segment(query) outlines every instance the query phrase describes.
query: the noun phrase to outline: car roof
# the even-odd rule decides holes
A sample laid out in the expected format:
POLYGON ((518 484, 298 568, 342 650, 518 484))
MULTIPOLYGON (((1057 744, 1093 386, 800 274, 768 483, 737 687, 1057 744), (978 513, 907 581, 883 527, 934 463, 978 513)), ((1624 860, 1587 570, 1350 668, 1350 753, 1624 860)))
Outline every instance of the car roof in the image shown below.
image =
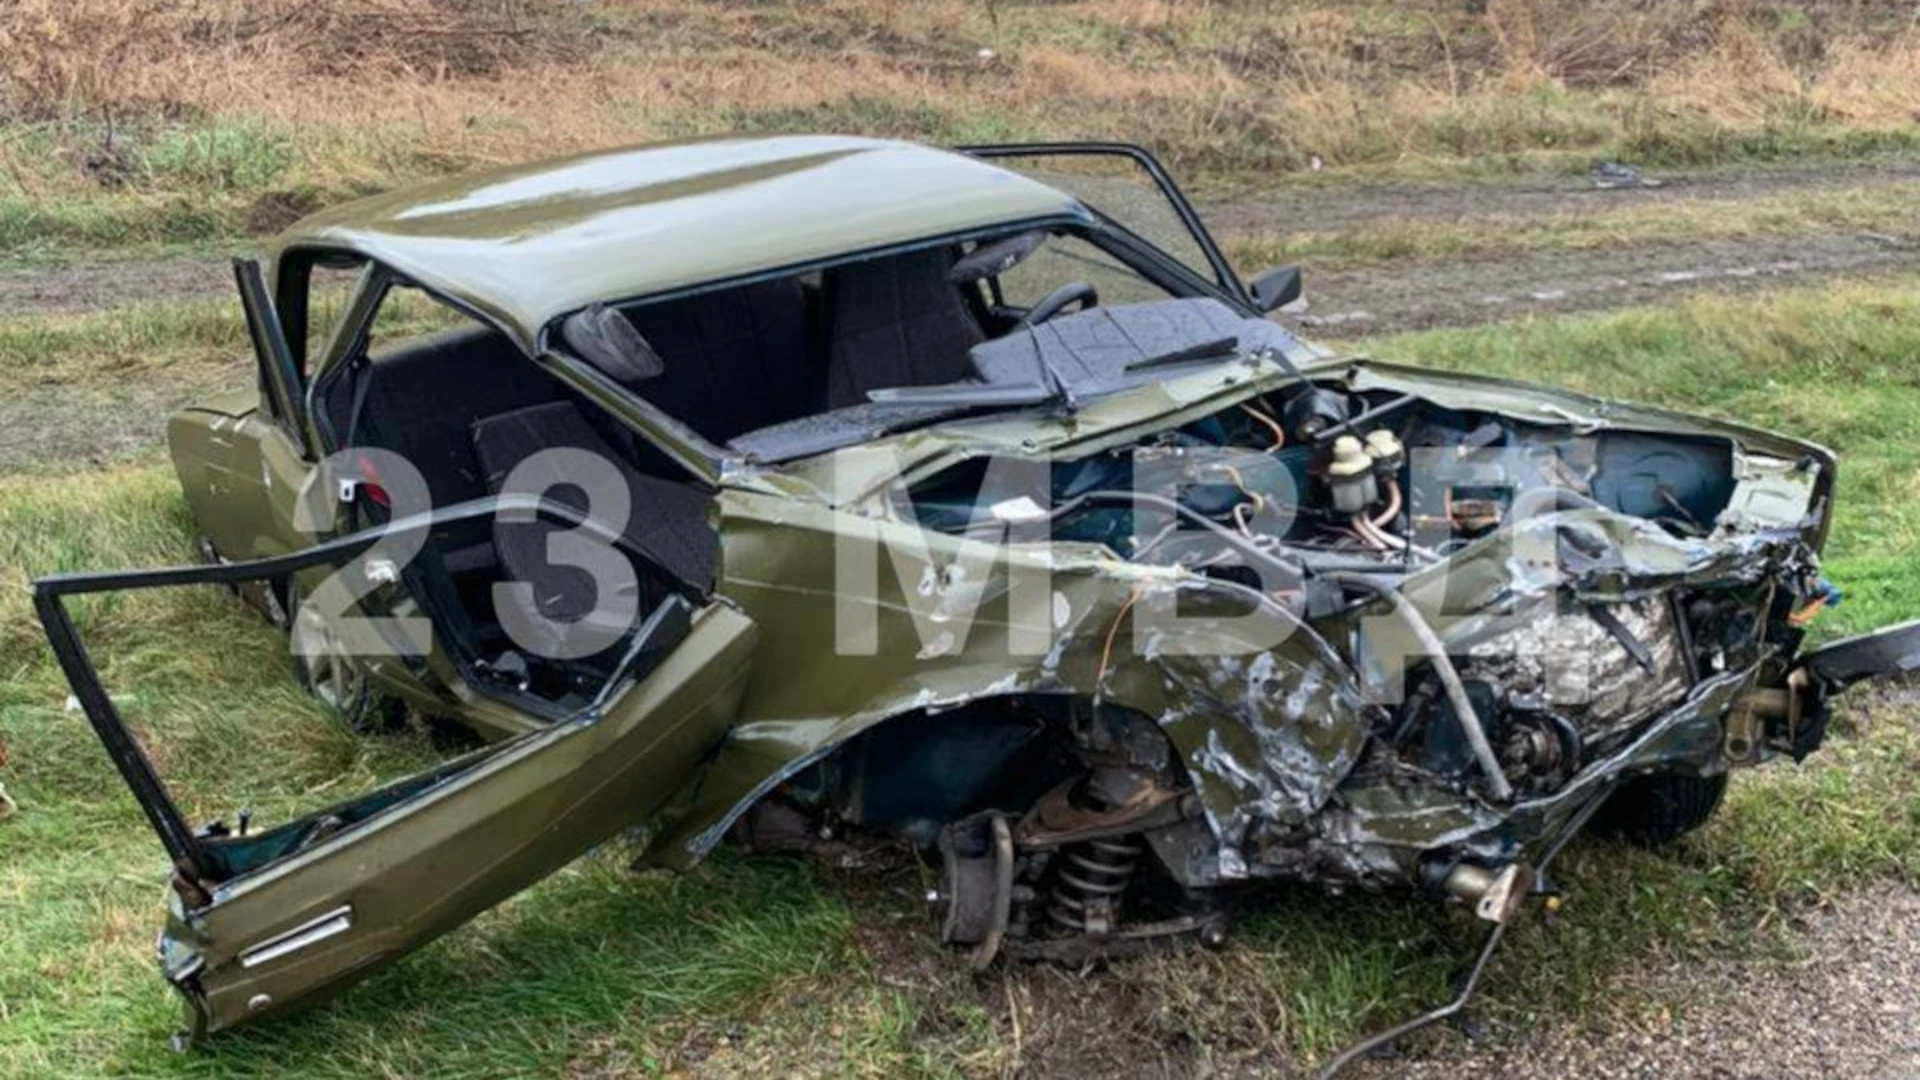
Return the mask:
POLYGON ((814 135, 708 138, 592 152, 543 162, 470 173, 342 204, 299 221, 278 239, 279 253, 306 246, 345 249, 376 259, 416 282, 488 316, 530 351, 541 329, 552 319, 596 302, 623 300, 932 237, 1050 216, 1092 216, 1071 195, 961 153, 890 140, 814 135))

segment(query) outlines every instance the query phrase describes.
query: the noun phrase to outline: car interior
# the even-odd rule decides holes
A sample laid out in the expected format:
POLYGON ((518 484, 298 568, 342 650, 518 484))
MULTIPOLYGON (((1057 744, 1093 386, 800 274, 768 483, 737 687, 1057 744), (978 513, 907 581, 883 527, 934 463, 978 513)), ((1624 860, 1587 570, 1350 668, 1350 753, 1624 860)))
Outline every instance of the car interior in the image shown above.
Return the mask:
MULTIPOLYGON (((952 384, 975 377, 970 350, 1018 325, 1030 308, 1009 302, 1000 278, 1049 240, 1046 233, 1028 232, 964 245, 945 244, 618 309, 638 338, 614 326, 627 348, 649 354, 628 363, 573 337, 581 324, 561 326, 562 344, 646 401, 716 445, 834 413, 860 415, 871 391, 952 384)), ((711 588, 719 540, 709 521, 710 495, 656 449, 525 356, 498 331, 474 324, 388 345, 377 341, 320 395, 325 417, 343 445, 378 447, 398 453, 418 468, 437 507, 499 493, 515 469, 542 448, 571 447, 601 456, 618 470, 632 500, 626 539, 647 558, 635 561, 643 616, 676 592, 711 588)), ((493 613, 492 586, 503 581, 529 582, 541 616, 567 624, 596 608, 595 584, 588 573, 548 561, 546 541, 562 525, 532 520, 437 537, 409 569, 416 591, 431 595, 473 672, 493 688, 569 711, 588 701, 620 664, 625 650, 610 648, 592 658, 548 661, 538 643, 514 641, 493 613)), ((545 497, 585 511, 585 495, 562 474, 538 478, 545 497)), ((1091 268, 1132 278, 1117 289, 1165 297, 1166 293, 1115 263, 1091 268)), ((1070 299, 1082 309, 1099 301, 1095 288, 1079 284, 1070 299)), ((1051 272, 1085 268, 1086 257, 1051 272)))

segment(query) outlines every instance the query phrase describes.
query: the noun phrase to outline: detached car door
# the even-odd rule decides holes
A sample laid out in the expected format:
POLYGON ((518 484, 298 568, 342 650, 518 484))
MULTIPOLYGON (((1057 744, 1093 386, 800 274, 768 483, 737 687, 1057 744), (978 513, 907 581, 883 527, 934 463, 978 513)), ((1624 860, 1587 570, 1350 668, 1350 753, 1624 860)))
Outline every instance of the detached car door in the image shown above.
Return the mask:
MULTIPOLYGON (((750 619, 692 589, 670 594, 640 620, 619 668, 588 707, 554 724, 468 754, 365 795, 250 836, 186 821, 104 690, 65 605, 66 596, 166 586, 230 585, 278 578, 321 565, 351 565, 382 539, 493 515, 509 508, 584 530, 598 525, 565 505, 524 497, 501 497, 445 508, 275 558, 220 565, 46 577, 34 583, 35 604, 51 645, 90 723, 160 837, 174 868, 171 908, 160 942, 163 973, 187 1000, 187 1033, 194 1038, 283 1010, 389 963, 560 867, 593 845, 646 817, 683 784, 722 738, 736 711, 756 632, 750 619)), ((617 534, 600 528, 595 535, 634 558, 646 558, 617 534)))

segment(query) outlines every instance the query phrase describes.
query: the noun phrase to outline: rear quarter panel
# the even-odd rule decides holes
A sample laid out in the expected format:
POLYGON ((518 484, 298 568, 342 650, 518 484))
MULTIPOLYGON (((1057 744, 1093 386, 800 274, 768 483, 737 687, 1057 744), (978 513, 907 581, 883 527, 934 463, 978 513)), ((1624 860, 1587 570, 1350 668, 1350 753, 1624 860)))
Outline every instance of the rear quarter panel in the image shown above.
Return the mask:
POLYGON ((224 558, 240 560, 284 554, 312 542, 294 527, 294 505, 310 471, 285 434, 252 406, 219 400, 182 409, 168 420, 168 449, 195 525, 224 558))
MULTIPOLYGON (((169 418, 168 449, 196 528, 226 560, 238 561, 289 554, 321 540, 296 527, 295 507, 314 469, 296 450, 291 439, 258 408, 251 396, 246 399, 220 399, 186 408, 169 418)), ((424 712, 463 718, 486 738, 517 734, 537 724, 522 714, 480 700, 454 701, 441 691, 454 675, 450 660, 437 651, 429 662, 432 676, 419 675, 401 657, 368 657, 368 669, 385 690, 424 712)), ((242 595, 270 616, 276 616, 263 588, 244 587, 242 595)), ((328 575, 328 568, 318 567, 298 575, 301 589, 311 591, 328 575)))

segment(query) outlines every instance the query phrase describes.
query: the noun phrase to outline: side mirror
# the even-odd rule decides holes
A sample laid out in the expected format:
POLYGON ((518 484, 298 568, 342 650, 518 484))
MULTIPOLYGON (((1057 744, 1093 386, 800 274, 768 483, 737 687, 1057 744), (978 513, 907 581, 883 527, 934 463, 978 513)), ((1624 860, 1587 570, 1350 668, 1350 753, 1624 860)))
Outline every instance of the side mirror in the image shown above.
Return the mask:
POLYGON ((1302 273, 1298 266, 1287 266, 1268 270, 1253 279, 1249 285, 1249 290, 1260 311, 1271 312, 1300 298, 1303 292, 1302 273))

